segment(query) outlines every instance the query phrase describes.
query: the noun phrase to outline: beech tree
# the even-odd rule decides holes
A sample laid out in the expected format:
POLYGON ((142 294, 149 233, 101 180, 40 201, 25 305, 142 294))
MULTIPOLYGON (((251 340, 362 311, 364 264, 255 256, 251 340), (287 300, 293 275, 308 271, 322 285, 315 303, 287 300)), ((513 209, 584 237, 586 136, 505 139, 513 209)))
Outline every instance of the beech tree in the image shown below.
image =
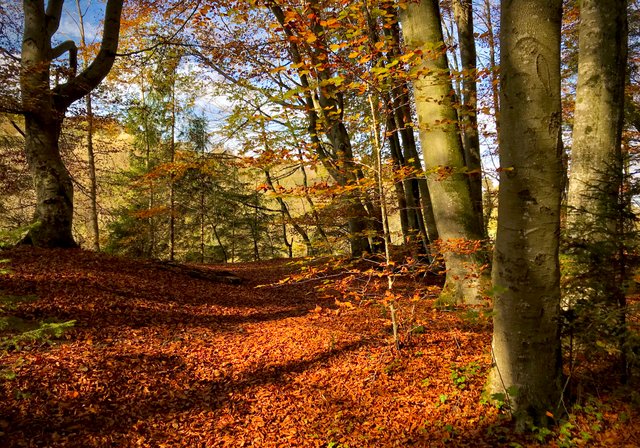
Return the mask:
POLYGON ((603 232, 594 232, 596 221, 601 221, 597 228, 613 230, 616 226, 615 217, 608 211, 615 202, 620 184, 621 162, 621 143, 624 112, 624 95, 626 60, 626 0, 583 0, 580 5, 579 54, 578 59, 578 78, 571 159, 571 174, 568 197, 568 227, 579 227, 582 238, 593 241, 607 237, 603 232), (586 223, 591 225, 591 232, 584 233, 586 223), (602 219, 608 221, 602 225, 602 219))
POLYGON ((24 30, 21 57, 20 83, 22 107, 25 123, 25 151, 36 193, 37 201, 34 219, 37 224, 30 231, 25 241, 37 246, 48 247, 74 247, 76 244, 72 235, 73 205, 73 188, 72 181, 60 155, 59 139, 65 115, 71 104, 91 92, 108 74, 116 57, 123 0, 108 0, 104 17, 104 28, 100 50, 94 60, 80 73, 76 75, 77 61, 77 49, 74 41, 67 41, 52 47, 53 38, 59 27, 65 0, 50 0, 46 6, 44 0, 23 0, 24 30), (53 61, 65 53, 69 54, 68 80, 63 84, 51 85, 51 66, 53 61))
POLYGON ((518 428, 522 430, 532 423, 537 425, 548 422, 548 412, 555 414, 561 398, 560 340, 559 335, 560 275, 558 258, 560 221, 560 205, 563 175, 561 133, 560 72, 560 39, 562 0, 514 0, 502 3, 500 51, 501 57, 501 86, 500 179, 498 225, 493 265, 494 303, 494 332, 492 345, 495 364, 491 377, 491 387, 495 393, 504 394, 513 412, 518 428))
POLYGON ((407 49, 421 55, 422 61, 417 68, 413 86, 428 184, 438 233, 443 242, 442 246, 447 272, 442 298, 452 302, 478 303, 481 297, 483 256, 481 252, 472 249, 482 238, 482 226, 474 208, 463 148, 458 125, 458 120, 451 93, 452 86, 443 38, 439 4, 437 0, 421 0, 420 2, 408 4, 400 17, 407 49))
POLYGON ((603 331, 620 337, 620 371, 624 379, 627 373, 625 338, 625 323, 626 303, 625 294, 620 286, 623 282, 624 262, 620 254, 623 238, 622 211, 620 197, 623 178, 622 134, 624 118, 625 86, 627 51, 627 0, 581 0, 580 7, 578 77, 571 158, 571 172, 567 202, 567 240, 576 275, 581 277, 580 285, 564 296, 566 305, 573 307, 584 314, 584 305, 590 309, 603 309, 617 314, 618 318, 606 325, 611 327, 603 331))

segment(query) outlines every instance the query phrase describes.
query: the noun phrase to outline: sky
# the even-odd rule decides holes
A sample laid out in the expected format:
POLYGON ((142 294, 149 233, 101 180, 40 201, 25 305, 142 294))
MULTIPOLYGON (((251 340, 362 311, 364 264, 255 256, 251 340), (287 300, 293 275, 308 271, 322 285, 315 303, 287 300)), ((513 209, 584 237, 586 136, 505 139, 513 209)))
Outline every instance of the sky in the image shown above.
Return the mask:
MULTIPOLYGON (((105 3, 98 0, 80 0, 80 5, 82 13, 84 17, 85 37, 88 44, 97 42, 100 38, 102 30, 101 22, 103 18, 105 3)), ((80 42, 80 33, 77 4, 75 0, 66 0, 65 2, 58 35, 61 40, 74 40, 78 45, 80 42)))
MULTIPOLYGON (((195 100, 196 115, 205 116, 213 123, 218 122, 231 110, 233 105, 227 96, 212 92, 205 88, 201 91, 201 95, 195 100)), ((96 43, 100 41, 102 30, 102 22, 106 0, 79 0, 81 10, 84 20, 86 39, 87 44, 96 43)), ((77 0, 65 0, 60 26, 54 38, 55 44, 69 39, 74 40, 80 47, 80 33, 77 0)), ((484 31, 479 15, 484 6, 484 0, 473 0, 477 16, 475 21, 476 29, 480 33, 484 31)), ((480 67, 486 63, 486 49, 479 46, 478 52, 480 67)), ((490 147, 484 144, 485 163, 495 163, 488 154, 490 147)), ((494 125, 488 117, 479 117, 482 124, 490 128, 494 125)), ((9 0, 9 7, 20 7, 21 2, 17 0, 9 0)), ((16 43, 20 41, 20 36, 15 36, 16 43)), ((0 3, 0 8, 4 7, 0 3)))

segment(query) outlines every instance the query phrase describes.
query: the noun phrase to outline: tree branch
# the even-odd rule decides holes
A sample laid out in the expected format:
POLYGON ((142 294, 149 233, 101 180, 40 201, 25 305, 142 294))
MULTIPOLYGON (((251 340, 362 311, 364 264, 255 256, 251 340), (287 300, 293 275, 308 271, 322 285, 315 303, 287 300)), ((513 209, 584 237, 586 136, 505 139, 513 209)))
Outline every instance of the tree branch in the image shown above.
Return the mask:
POLYGON ((55 100, 59 109, 63 110, 67 108, 75 101, 86 95, 94 89, 104 79, 111 69, 115 60, 118 46, 120 27, 120 21, 123 5, 123 0, 108 0, 105 13, 103 34, 101 46, 97 56, 91 64, 81 73, 66 83, 59 86, 54 89, 55 100))
POLYGON ((51 60, 55 59, 63 54, 68 51, 69 53, 69 67, 71 72, 71 77, 75 76, 77 72, 77 47, 74 41, 68 40, 55 47, 51 51, 50 56, 51 60))
POLYGON ((49 0, 47 5, 46 12, 46 30, 49 37, 52 37, 58 29, 60 24, 64 0, 49 0))
POLYGON ((25 133, 18 125, 13 119, 9 119, 10 124, 14 127, 14 128, 23 138, 25 137, 25 133))

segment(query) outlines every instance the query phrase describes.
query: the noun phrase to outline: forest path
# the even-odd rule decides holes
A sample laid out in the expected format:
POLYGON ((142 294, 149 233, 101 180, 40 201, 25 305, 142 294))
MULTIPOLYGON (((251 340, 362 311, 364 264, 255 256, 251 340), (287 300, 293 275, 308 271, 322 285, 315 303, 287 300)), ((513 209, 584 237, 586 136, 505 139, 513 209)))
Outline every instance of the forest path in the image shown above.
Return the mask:
POLYGON ((337 311, 332 298, 320 299, 312 283, 259 287, 281 279, 297 269, 285 260, 207 267, 210 271, 229 269, 244 280, 240 285, 220 283, 169 270, 156 264, 78 250, 48 250, 20 248, 0 253, 0 258, 9 259, 10 274, 0 275, 0 289, 4 294, 37 296, 38 300, 20 305, 15 314, 28 319, 76 320, 75 327, 52 345, 33 345, 3 354, 2 367, 15 373, 15 379, 1 382, 4 398, 0 403, 0 446, 141 446, 370 447, 403 446, 499 446, 504 431, 495 431, 498 416, 494 407, 479 404, 482 385, 489 360, 490 327, 486 323, 460 319, 460 313, 436 311, 428 303, 419 304, 415 323, 425 327, 399 355, 395 353, 383 307, 372 304, 337 311))

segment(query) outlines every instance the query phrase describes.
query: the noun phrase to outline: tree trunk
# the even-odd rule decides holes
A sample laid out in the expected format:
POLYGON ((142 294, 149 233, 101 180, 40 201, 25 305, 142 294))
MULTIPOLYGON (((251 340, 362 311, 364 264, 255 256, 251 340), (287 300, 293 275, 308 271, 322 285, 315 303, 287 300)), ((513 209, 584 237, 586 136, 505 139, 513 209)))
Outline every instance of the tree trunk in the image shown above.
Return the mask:
POLYGON ((498 228, 493 267, 494 303, 494 330, 492 346, 495 364, 490 379, 492 392, 505 394, 519 430, 550 423, 547 412, 557 415, 561 394, 561 368, 559 326, 559 305, 560 301, 558 253, 559 247, 560 206, 563 173, 561 135, 560 72, 560 30, 563 0, 514 0, 502 3, 501 42, 501 82, 502 128, 500 136, 500 178, 498 228))
POLYGON ((410 183, 402 178, 405 176, 402 170, 404 163, 400 147, 400 143, 397 131, 393 117, 393 111, 387 111, 387 124, 386 128, 387 138, 393 166, 394 178, 398 172, 401 178, 394 180, 394 187, 398 204, 401 228, 404 242, 406 243, 412 239, 412 229, 414 229, 414 225, 415 217, 412 222, 410 219, 407 201, 411 192, 405 191, 405 185, 410 183))
POLYGON ((99 216, 97 198, 97 181, 95 161, 95 155, 93 142, 94 130, 94 118, 92 108, 92 99, 91 94, 86 96, 87 119, 88 123, 87 132, 87 150, 90 185, 89 194, 91 219, 93 242, 93 249, 96 251, 100 251, 100 241, 99 220, 99 216))
POLYGON ((101 47, 94 61, 77 76, 77 49, 73 41, 66 41, 52 49, 51 40, 59 28, 64 1, 60 0, 50 0, 45 8, 44 1, 23 0, 24 26, 20 76, 20 86, 23 112, 25 116, 25 151, 36 192, 36 210, 34 218, 36 224, 25 238, 25 242, 44 247, 76 247, 72 234, 73 208, 73 185, 60 156, 59 139, 65 114, 71 104, 91 92, 109 72, 114 62, 118 44, 122 0, 109 0, 106 6, 101 47), (69 76, 68 81, 50 88, 50 69, 52 60, 69 52, 69 76))
MULTIPOLYGON (((365 207, 367 200, 366 195, 357 188, 351 189, 358 184, 358 169, 354 162, 350 137, 343 121, 344 99, 342 93, 329 83, 324 86, 322 81, 329 81, 333 76, 330 66, 321 62, 328 59, 327 51, 324 45, 308 49, 311 66, 322 68, 313 71, 317 77, 318 87, 312 87, 309 76, 309 70, 304 70, 304 65, 308 62, 303 59, 294 29, 285 19, 285 15, 281 7, 274 2, 268 2, 268 6, 281 26, 288 40, 289 50, 293 62, 298 65, 298 72, 301 84, 305 89, 304 100, 308 122, 308 132, 312 143, 320 161, 338 185, 350 189, 342 196, 347 204, 348 235, 352 257, 359 257, 371 250, 368 235, 370 226, 375 226, 375 216, 368 215, 374 211, 365 207), (318 136, 319 129, 325 134, 330 143, 330 148, 326 148, 318 136)), ((307 16, 311 22, 310 26, 316 36, 322 37, 325 33, 321 24, 320 15, 315 9, 315 0, 306 4, 312 13, 307 16)))
MULTIPOLYGON (((415 204, 415 213, 421 229, 422 237, 426 245, 437 240, 438 236, 431 200, 426 179, 418 153, 414 132, 409 86, 406 81, 400 81, 394 87, 391 94, 393 102, 392 107, 394 113, 395 125, 399 132, 403 157, 406 165, 413 168, 414 176, 406 180, 405 191, 409 203, 415 204), (413 194, 413 201, 408 197, 413 194)), ((388 57, 393 59, 401 54, 401 46, 400 29, 398 24, 397 9, 387 5, 386 10, 388 15, 395 17, 389 27, 384 28, 385 37, 392 42, 388 57)))
POLYGON ((177 69, 177 63, 176 66, 171 74, 171 107, 170 130, 170 157, 171 169, 169 191, 169 248, 169 260, 174 262, 175 254, 175 217, 176 213, 175 194, 176 187, 175 184, 175 176, 174 172, 175 168, 176 142, 175 132, 176 130, 176 96, 175 96, 177 69))
MULTIPOLYGON (((87 119, 87 145, 88 167, 90 184, 89 193, 90 204, 91 222, 93 237, 93 247, 95 251, 100 251, 100 242, 99 219, 97 201, 97 183, 93 140, 94 134, 94 120, 91 94, 85 95, 85 100, 87 119)), ((80 42, 82 47, 86 49, 86 43, 84 22, 84 18, 80 4, 80 0, 76 0, 76 6, 78 14, 78 23, 80 31, 80 42)), ((85 51, 83 58, 83 66, 85 69, 88 65, 88 58, 85 51)))
POLYGON ((616 226, 616 217, 612 207, 616 203, 621 177, 621 142, 624 111, 624 93, 626 62, 626 0, 582 0, 580 10, 578 77, 571 157, 571 174, 569 183, 567 225, 576 228, 582 238, 592 242, 606 238, 616 226))
POLYGON ((454 14, 458 35, 462 70, 463 74, 462 81, 462 95, 461 100, 462 106, 460 115, 465 161, 468 171, 474 210, 480 226, 483 230, 483 237, 486 233, 484 226, 482 190, 482 171, 477 118, 477 87, 476 82, 477 72, 472 0, 454 0, 454 14))
POLYGON ((471 247, 476 247, 483 236, 473 206, 458 126, 457 115, 452 103, 451 93, 452 89, 441 29, 439 4, 437 0, 422 0, 418 3, 409 3, 406 10, 401 13, 405 41, 408 49, 422 51, 423 59, 413 86, 429 190, 438 233, 443 242, 443 252, 447 269, 445 285, 440 298, 446 302, 475 304, 481 300, 483 276, 480 269, 484 264, 484 258, 480 250, 467 251, 471 247))
POLYGON ((264 169, 264 172, 267 184, 269 188, 274 195, 276 200, 280 206, 283 220, 283 236, 286 247, 287 246, 289 254, 289 258, 292 258, 292 247, 293 243, 289 243, 287 237, 286 224, 289 223, 300 236, 302 238, 307 250, 306 256, 314 256, 314 249, 311 241, 305 229, 293 219, 287 204, 281 196, 279 196, 272 179, 269 169, 264 169))
POLYGON ((627 54, 627 15, 626 0, 582 0, 580 8, 578 79, 574 120, 572 153, 567 205, 567 231, 574 258, 573 263, 589 285, 580 291, 580 295, 570 294, 565 295, 566 306, 575 306, 575 299, 589 300, 594 307, 597 300, 609 311, 618 311, 618 322, 613 324, 612 333, 617 335, 621 346, 620 373, 624 380, 627 375, 624 341, 625 337, 625 297, 620 286, 624 280, 619 268, 623 263, 624 227, 619 225, 624 213, 620 201, 623 173, 621 143, 624 118, 625 86, 627 54))
POLYGON ((499 142, 500 135, 500 109, 499 86, 498 67, 495 54, 496 42, 491 9, 492 7, 491 0, 485 0, 485 8, 487 32, 487 36, 489 48, 489 61, 491 77, 491 90, 494 109, 494 119, 496 131, 496 137, 499 142))
POLYGON ((28 242, 39 247, 77 247, 72 235, 73 203, 73 187, 71 178, 60 156, 58 144, 62 123, 60 119, 29 114, 25 118, 25 150, 37 197, 37 202, 34 220, 36 224, 29 233, 28 242))

